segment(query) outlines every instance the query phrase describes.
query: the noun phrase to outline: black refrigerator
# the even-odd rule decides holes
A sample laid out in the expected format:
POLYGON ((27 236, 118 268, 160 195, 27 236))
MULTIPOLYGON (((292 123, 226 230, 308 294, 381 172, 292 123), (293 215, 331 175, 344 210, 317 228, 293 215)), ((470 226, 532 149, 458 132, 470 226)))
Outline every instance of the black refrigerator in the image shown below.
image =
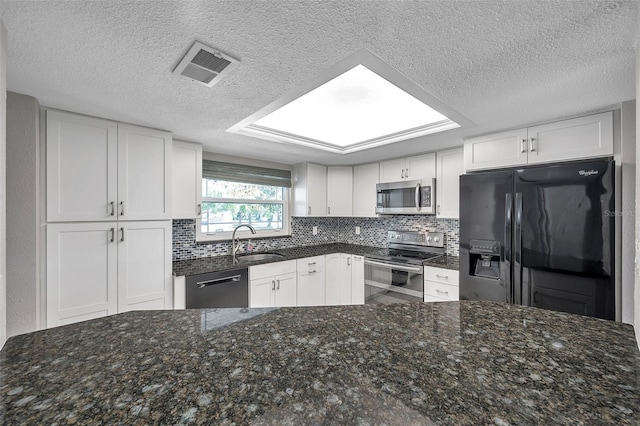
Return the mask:
POLYGON ((607 319, 615 319, 614 294, 614 161, 607 159, 471 173, 460 176, 460 300, 490 300, 525 305, 607 319))

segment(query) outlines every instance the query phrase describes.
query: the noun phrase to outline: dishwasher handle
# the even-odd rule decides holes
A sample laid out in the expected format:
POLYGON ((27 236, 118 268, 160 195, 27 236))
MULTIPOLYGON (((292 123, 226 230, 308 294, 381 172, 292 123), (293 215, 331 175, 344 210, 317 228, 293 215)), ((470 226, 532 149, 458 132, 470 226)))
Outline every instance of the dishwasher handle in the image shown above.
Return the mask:
POLYGON ((233 276, 225 277, 212 280, 197 282, 196 285, 197 288, 203 288, 214 285, 227 283, 232 282, 237 282, 241 280, 241 275, 235 275, 233 276))

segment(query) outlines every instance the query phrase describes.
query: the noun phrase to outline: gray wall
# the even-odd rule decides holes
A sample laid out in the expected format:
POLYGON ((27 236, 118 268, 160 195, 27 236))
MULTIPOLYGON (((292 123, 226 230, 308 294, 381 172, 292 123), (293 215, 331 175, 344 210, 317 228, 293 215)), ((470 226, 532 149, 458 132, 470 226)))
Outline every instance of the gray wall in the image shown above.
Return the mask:
POLYGON ((7 335, 11 336, 33 331, 39 329, 40 313, 40 175, 40 134, 39 117, 40 105, 34 97, 8 92, 7 99, 7 207, 6 212, 7 234, 7 335))
POLYGON ((620 222, 621 229, 620 231, 621 239, 620 243, 616 248, 621 269, 618 274, 621 283, 620 294, 616 301, 621 310, 621 321, 628 324, 634 324, 634 260, 636 255, 635 242, 635 222, 636 160, 636 139, 635 135, 636 117, 635 119, 636 109, 635 101, 631 101, 621 104, 621 125, 620 129, 621 153, 621 175, 618 180, 621 194, 620 206, 616 208, 618 212, 617 218, 620 222))
MULTIPOLYGON (((3 347, 7 337, 7 310, 6 287, 6 214, 5 210, 6 206, 6 183, 5 179, 0 178, 0 349, 3 347)), ((7 49, 7 30, 0 19, 0 176, 5 176, 6 156, 6 73, 7 49)))

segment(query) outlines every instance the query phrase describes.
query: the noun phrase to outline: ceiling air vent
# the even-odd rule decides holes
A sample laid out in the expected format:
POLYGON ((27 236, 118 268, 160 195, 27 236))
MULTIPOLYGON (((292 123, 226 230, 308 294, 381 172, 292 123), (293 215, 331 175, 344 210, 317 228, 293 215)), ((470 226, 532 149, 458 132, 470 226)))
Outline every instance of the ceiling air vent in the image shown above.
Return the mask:
POLYGON ((225 76, 239 65, 238 60, 200 42, 196 41, 176 67, 173 72, 203 84, 209 87, 213 86, 217 83, 225 76))

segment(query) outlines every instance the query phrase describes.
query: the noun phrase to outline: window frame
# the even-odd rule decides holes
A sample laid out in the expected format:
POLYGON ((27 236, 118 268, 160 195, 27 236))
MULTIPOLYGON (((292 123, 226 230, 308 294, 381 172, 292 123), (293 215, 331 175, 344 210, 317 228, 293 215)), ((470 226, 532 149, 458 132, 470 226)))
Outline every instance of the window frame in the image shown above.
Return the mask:
MULTIPOLYGON (((201 201, 203 204, 209 202, 251 204, 278 204, 283 206, 283 228, 280 230, 262 230, 256 229, 256 234, 251 234, 249 230, 245 227, 239 229, 235 237, 260 239, 264 238, 283 237, 291 236, 291 221, 290 210, 291 188, 283 187, 283 200, 260 200, 240 198, 224 198, 202 197, 201 201)), ((196 242, 208 242, 231 241, 233 231, 202 233, 202 216, 196 220, 196 242)), ((203 177, 203 187, 207 178, 203 177)))

